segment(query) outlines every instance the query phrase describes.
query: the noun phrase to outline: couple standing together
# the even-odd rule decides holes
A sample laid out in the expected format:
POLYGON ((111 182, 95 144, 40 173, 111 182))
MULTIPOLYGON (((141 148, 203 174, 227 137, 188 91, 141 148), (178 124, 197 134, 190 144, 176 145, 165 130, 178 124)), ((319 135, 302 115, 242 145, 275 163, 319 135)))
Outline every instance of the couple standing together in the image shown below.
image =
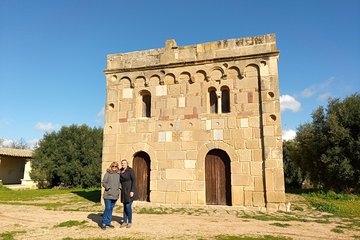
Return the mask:
POLYGON ((132 202, 138 198, 137 194, 135 176, 134 171, 128 164, 127 160, 122 160, 120 169, 117 162, 112 162, 110 166, 107 170, 102 181, 102 185, 105 189, 103 197, 104 197, 105 209, 102 217, 101 228, 105 230, 107 227, 114 228, 111 224, 112 216, 113 209, 118 198, 120 194, 121 195, 120 199, 123 204, 123 221, 120 227, 125 227, 130 228, 132 223, 132 202))

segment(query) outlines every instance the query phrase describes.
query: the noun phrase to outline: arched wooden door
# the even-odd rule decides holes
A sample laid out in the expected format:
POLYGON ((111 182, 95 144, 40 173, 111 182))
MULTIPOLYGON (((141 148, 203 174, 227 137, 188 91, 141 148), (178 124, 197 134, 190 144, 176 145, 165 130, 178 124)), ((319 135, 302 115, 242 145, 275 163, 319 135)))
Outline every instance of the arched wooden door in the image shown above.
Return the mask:
POLYGON ((150 201, 150 158, 148 154, 144 152, 139 152, 134 156, 133 163, 133 167, 135 174, 136 181, 136 185, 140 201, 150 201))
POLYGON ((231 205, 231 184, 230 159, 226 152, 219 149, 213 149, 206 155, 205 162, 205 174, 206 196, 206 203, 209 205, 231 205))

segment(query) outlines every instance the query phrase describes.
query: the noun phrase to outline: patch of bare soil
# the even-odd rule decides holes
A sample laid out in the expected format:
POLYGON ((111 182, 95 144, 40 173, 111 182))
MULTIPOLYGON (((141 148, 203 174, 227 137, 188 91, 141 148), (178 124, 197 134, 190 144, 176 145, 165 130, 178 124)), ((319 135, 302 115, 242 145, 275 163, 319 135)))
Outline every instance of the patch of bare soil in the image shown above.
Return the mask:
MULTIPOLYGON (((231 208, 218 208, 214 207, 201 209, 167 209, 165 214, 141 214, 142 204, 138 202, 134 203, 137 213, 133 213, 133 227, 128 229, 120 228, 122 212, 121 208, 117 207, 114 213, 113 224, 116 228, 103 230, 97 226, 101 220, 102 207, 78 202, 70 197, 66 207, 59 204, 70 196, 58 196, 54 201, 60 205, 41 206, 0 204, 0 233, 9 232, 14 232, 15 239, 37 240, 48 239, 54 240, 68 238, 115 238, 126 237, 138 239, 214 239, 218 235, 242 235, 256 236, 267 235, 288 237, 292 239, 351 239, 360 233, 350 229, 345 229, 343 233, 337 233, 333 231, 340 223, 341 219, 332 218, 310 209, 288 213, 278 213, 270 215, 239 212, 231 208), (60 227, 56 225, 71 220, 75 220, 81 222, 85 220, 86 224, 80 226, 66 227, 60 227), (260 220, 258 216, 266 218, 260 220)), ((298 208, 301 208, 302 200, 297 199, 298 208)), ((42 203, 38 200, 37 204, 42 203)))

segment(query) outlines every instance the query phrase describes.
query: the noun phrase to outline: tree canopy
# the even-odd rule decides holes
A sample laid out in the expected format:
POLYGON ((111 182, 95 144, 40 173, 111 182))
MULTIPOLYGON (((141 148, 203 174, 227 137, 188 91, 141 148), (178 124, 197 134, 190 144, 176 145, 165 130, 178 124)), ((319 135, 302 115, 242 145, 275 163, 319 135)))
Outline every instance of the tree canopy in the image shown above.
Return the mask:
POLYGON ((310 178, 311 182, 318 186, 327 190, 340 191, 360 190, 360 94, 357 93, 347 97, 342 101, 338 99, 329 99, 327 108, 321 107, 317 108, 312 114, 312 122, 304 124, 299 127, 295 138, 287 155, 296 165, 300 167, 302 172, 310 178))
POLYGON ((91 128, 86 125, 76 126, 78 125, 72 125, 68 127, 64 126, 57 132, 46 133, 43 138, 39 143, 33 154, 31 176, 32 179, 37 180, 45 186, 50 187, 62 185, 72 187, 86 187, 99 186, 101 179, 101 169, 102 143, 103 135, 102 128, 91 128))

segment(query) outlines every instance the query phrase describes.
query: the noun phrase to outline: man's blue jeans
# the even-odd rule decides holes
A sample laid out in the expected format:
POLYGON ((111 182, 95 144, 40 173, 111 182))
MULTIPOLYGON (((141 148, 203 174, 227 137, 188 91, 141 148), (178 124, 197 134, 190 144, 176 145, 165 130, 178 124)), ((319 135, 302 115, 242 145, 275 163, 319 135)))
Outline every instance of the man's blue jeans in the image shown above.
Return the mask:
POLYGON ((117 200, 108 199, 104 199, 105 207, 105 209, 102 218, 102 224, 109 225, 111 224, 113 209, 117 200))
POLYGON ((132 222, 132 201, 128 203, 123 203, 124 207, 123 218, 124 224, 131 224, 132 222))

